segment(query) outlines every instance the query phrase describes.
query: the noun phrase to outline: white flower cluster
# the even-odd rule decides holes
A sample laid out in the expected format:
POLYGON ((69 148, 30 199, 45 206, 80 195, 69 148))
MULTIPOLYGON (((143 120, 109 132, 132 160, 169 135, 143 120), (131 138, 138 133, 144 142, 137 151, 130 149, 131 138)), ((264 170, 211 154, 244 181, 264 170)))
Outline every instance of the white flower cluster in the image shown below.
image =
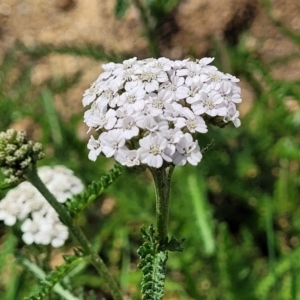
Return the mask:
MULTIPOLYGON (((69 234, 66 226, 62 224, 56 212, 34 186, 28 182, 23 182, 15 188, 9 191, 6 195, 0 202, 0 220, 3 220, 6 225, 13 226, 18 220, 22 222, 21 227, 23 234, 22 239, 27 244, 35 243, 45 245, 51 244, 54 247, 59 247, 63 245, 69 234)), ((64 203, 69 198, 79 193, 83 190, 83 185, 80 179, 74 176, 72 171, 63 166, 56 166, 54 167, 44 166, 39 168, 38 173, 41 179, 50 191, 60 203, 64 203)))
POLYGON ((214 58, 204 58, 195 62, 189 60, 173 61, 166 58, 138 60, 133 58, 121 63, 110 63, 103 65, 104 71, 83 95, 83 106, 91 105, 90 109, 85 112, 84 121, 90 129, 95 129, 100 135, 95 139, 92 135, 88 143, 89 159, 95 161, 102 152, 107 157, 114 157, 121 165, 132 166, 142 164, 159 169, 165 162, 180 166, 189 163, 196 166, 200 161, 202 156, 195 134, 207 132, 207 124, 215 118, 225 123, 232 122, 236 127, 240 126, 239 113, 236 108, 236 104, 241 102, 241 90, 237 83, 238 79, 232 75, 222 73, 214 66, 209 65, 214 58))

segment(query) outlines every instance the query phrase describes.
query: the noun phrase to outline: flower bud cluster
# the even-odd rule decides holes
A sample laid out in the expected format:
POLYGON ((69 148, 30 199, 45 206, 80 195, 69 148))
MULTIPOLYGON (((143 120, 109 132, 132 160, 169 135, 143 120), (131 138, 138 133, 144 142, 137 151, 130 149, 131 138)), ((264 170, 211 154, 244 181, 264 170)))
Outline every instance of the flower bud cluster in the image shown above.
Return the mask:
POLYGON ((84 113, 84 121, 90 129, 95 129, 97 134, 96 138, 92 135, 88 143, 89 157, 94 162, 101 153, 108 157, 114 157, 121 165, 132 166, 143 164, 150 167, 159 168, 164 164, 184 165, 188 163, 196 165, 200 162, 202 155, 196 136, 197 132, 202 134, 208 131, 207 124, 217 125, 221 127, 231 121, 235 127, 240 126, 239 113, 236 108, 236 104, 241 102, 241 90, 238 84, 239 80, 234 76, 220 72, 215 66, 208 65, 213 61, 213 58, 204 58, 194 62, 189 60, 173 61, 166 58, 138 60, 133 58, 120 63, 110 63, 103 65, 104 71, 83 95, 83 105, 91 107, 84 113))
MULTIPOLYGON (((54 247, 59 247, 63 245, 68 237, 68 228, 60 221, 56 212, 34 186, 30 183, 25 181, 21 183, 15 188, 10 190, 0 202, 0 219, 8 226, 13 226, 17 221, 21 222, 22 239, 27 244, 33 244, 31 243, 46 245, 50 244, 54 247)), ((48 167, 50 166, 43 166, 38 169, 38 173, 41 179, 50 191, 61 204, 65 202, 74 195, 80 193, 83 189, 83 185, 80 179, 74 176, 72 171, 62 166, 48 167)))
POLYGON ((0 132, 0 166, 4 175, 6 176, 5 183, 8 184, 14 184, 19 182, 25 180, 25 173, 30 164, 35 162, 43 158, 44 154, 42 151, 42 144, 28 140, 26 132, 22 131, 16 131, 12 129, 9 129, 5 132, 0 132))

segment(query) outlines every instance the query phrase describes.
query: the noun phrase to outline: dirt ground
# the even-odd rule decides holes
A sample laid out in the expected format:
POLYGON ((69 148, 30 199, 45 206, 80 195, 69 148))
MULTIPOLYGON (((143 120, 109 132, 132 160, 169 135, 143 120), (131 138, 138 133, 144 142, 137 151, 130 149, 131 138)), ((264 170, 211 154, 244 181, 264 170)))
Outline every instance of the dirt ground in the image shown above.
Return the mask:
MULTIPOLYGON (((33 47, 44 44, 78 46, 86 44, 102 45, 105 50, 117 53, 128 53, 139 58, 149 57, 147 42, 143 36, 142 27, 138 10, 132 5, 122 20, 115 19, 114 10, 115 1, 107 0, 56 0, 52 1, 36 0, 0 0, 0 62, 5 52, 18 40, 29 47, 33 47)), ((164 22, 161 28, 159 45, 162 55, 174 59, 185 58, 191 52, 200 58, 206 54, 213 46, 214 41, 221 42, 225 39, 234 44, 241 31, 248 30, 249 34, 246 43, 247 47, 264 61, 268 62, 288 56, 298 55, 298 58, 290 60, 286 64, 274 67, 272 71, 274 76, 279 79, 290 80, 300 79, 300 70, 299 47, 286 37, 282 33, 269 19, 265 10, 262 5, 262 0, 182 0, 178 6, 164 22)), ((101 64, 90 59, 69 55, 52 54, 40 59, 34 68, 31 77, 32 85, 39 85, 52 77, 74 74, 79 71, 84 71, 83 78, 78 84, 68 91, 65 96, 72 105, 68 112, 72 114, 81 111, 81 97, 83 92, 101 71, 101 64)), ((300 35, 300 0, 272 0, 271 16, 282 22, 285 26, 296 34, 300 35)), ((246 113, 254 100, 251 91, 247 82, 242 82, 244 103, 241 112, 246 113)), ((55 101, 58 106, 66 105, 58 94, 55 101)))

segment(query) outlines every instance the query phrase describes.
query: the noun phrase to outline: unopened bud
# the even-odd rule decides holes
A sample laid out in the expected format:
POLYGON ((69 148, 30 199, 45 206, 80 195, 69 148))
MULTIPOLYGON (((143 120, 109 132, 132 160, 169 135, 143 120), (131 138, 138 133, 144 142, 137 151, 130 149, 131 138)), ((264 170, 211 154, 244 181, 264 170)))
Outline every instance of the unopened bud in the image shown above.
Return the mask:
POLYGON ((27 136, 25 131, 17 131, 9 128, 6 132, 0 132, 0 166, 3 173, 6 177, 5 184, 16 183, 25 180, 26 171, 30 164, 34 164, 40 159, 44 157, 41 144, 28 140, 27 136))

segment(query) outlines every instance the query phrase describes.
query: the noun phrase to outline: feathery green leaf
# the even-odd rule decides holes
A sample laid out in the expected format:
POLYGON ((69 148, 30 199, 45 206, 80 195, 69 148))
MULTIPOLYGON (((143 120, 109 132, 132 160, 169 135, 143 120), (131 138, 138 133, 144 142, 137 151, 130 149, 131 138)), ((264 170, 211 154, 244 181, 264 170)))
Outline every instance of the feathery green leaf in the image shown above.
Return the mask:
POLYGON ((94 181, 81 193, 75 196, 74 196, 72 200, 66 202, 65 204, 68 208, 69 212, 74 216, 76 215, 89 205, 93 201, 102 194, 104 190, 116 180, 121 174, 123 169, 121 165, 117 164, 106 174, 102 175, 98 181, 94 181))

